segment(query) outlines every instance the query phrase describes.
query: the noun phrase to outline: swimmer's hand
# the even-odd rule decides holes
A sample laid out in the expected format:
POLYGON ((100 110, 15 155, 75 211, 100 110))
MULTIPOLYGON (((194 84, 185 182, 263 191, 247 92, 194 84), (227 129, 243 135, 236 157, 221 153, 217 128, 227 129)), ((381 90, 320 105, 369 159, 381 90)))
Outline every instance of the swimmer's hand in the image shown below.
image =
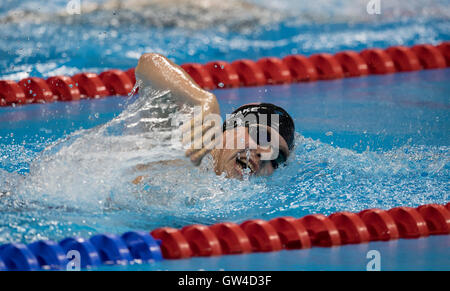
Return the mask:
POLYGON ((215 148, 218 144, 222 143, 222 128, 220 122, 221 121, 220 116, 216 115, 216 119, 214 119, 214 115, 210 115, 203 119, 195 117, 181 127, 183 138, 182 142, 184 147, 188 146, 185 154, 195 166, 199 166, 203 158, 215 148))
POLYGON ((209 115, 214 117, 220 116, 220 109, 215 95, 199 87, 191 77, 179 66, 175 64, 162 55, 154 53, 148 53, 142 55, 135 70, 136 79, 141 80, 144 86, 149 86, 156 90, 170 90, 172 96, 179 106, 187 105, 192 106, 199 106, 203 117, 199 119, 195 117, 189 122, 182 126, 183 142, 185 145, 190 143, 192 145, 186 151, 186 156, 188 156, 194 165, 199 165, 203 157, 211 151, 214 146, 218 141, 215 137, 216 129, 220 126, 212 126, 218 123, 204 122, 209 115))

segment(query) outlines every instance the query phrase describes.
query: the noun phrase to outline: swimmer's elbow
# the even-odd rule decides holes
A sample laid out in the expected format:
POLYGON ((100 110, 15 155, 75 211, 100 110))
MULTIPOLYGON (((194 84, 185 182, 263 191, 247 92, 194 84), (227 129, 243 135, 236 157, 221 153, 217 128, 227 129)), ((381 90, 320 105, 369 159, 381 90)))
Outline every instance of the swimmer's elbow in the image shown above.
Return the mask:
POLYGON ((135 72, 136 78, 141 80, 145 82, 147 81, 155 85, 165 85, 167 88, 167 76, 166 78, 167 73, 172 71, 175 65, 171 62, 164 56, 160 54, 156 53, 144 53, 140 58, 136 67, 135 72))
POLYGON ((135 69, 135 74, 137 79, 144 81, 145 83, 149 83, 155 86, 160 83, 161 76, 161 69, 158 63, 162 63, 165 57, 159 54, 155 53, 146 53, 141 56, 135 69))
POLYGON ((138 67, 140 63, 141 64, 154 63, 156 59, 166 58, 166 57, 158 53, 146 53, 140 56, 138 63, 138 67))
POLYGON ((136 72, 141 72, 146 69, 151 68, 155 66, 155 61, 158 59, 165 58, 165 57, 159 54, 155 53, 144 53, 139 59, 138 64, 136 68, 136 72))

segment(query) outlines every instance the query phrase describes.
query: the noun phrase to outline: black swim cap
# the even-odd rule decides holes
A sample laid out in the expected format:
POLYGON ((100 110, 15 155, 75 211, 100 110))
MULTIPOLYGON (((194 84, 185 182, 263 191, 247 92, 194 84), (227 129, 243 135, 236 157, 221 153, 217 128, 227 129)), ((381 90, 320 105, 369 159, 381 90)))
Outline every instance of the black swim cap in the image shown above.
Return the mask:
POLYGON ((241 126, 248 126, 251 124, 261 124, 269 126, 277 131, 286 141, 290 150, 293 148, 294 142, 294 136, 295 128, 293 120, 289 114, 282 108, 273 104, 267 103, 250 103, 242 106, 235 110, 225 121, 223 125, 223 131, 241 126), (271 114, 277 114, 279 117, 278 124, 271 120, 271 114), (247 118, 245 120, 245 125, 241 119, 251 114, 254 114, 256 118, 252 120, 247 118), (260 118, 263 113, 265 116, 264 122, 260 123, 261 122, 260 118))

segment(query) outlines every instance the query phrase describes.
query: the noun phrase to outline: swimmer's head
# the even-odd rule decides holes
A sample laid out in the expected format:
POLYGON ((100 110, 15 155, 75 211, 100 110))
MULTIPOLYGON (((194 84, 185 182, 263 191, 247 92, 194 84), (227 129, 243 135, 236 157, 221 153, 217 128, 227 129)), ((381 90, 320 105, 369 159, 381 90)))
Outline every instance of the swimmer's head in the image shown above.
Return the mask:
POLYGON ((215 162, 215 170, 217 174, 225 173, 227 177, 236 178, 241 178, 246 170, 251 175, 267 176, 272 174, 279 167, 284 165, 294 146, 294 136, 295 130, 294 123, 290 115, 282 108, 269 103, 254 103, 241 106, 228 116, 223 125, 223 148, 212 152, 215 162))

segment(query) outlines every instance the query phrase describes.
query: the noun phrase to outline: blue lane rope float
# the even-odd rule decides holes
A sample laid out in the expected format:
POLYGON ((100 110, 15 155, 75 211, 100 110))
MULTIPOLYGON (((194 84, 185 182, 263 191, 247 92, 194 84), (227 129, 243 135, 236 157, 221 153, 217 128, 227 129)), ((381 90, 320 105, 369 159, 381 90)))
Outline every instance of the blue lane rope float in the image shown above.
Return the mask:
POLYGON ((7 270, 12 271, 28 271, 39 270, 40 268, 39 264, 37 259, 27 246, 23 244, 10 243, 0 246, 0 257, 5 264, 7 270))
POLYGON ((119 236, 112 234, 100 234, 91 238, 90 241, 96 248, 99 254, 101 260, 103 264, 110 265, 114 264, 121 265, 127 264, 133 261, 133 259, 127 246, 123 240, 119 236))
POLYGON ((64 270, 68 262, 64 250, 55 242, 46 240, 44 241, 39 241, 32 243, 28 245, 28 249, 34 254, 37 259, 41 269, 56 270, 64 270))
POLYGON ((142 231, 131 231, 125 233, 121 236, 110 234, 103 234, 95 235, 88 240, 78 237, 70 238, 65 238, 58 243, 47 240, 36 241, 28 245, 17 243, 11 243, 0 245, 0 270, 17 271, 50 270, 65 270, 72 258, 66 256, 72 251, 78 251, 80 260, 80 267, 84 269, 88 268, 97 267, 103 264, 107 265, 130 264, 135 262, 139 263, 164 260, 160 248, 160 241, 154 239, 148 232, 142 231))
POLYGON ((79 237, 74 238, 67 238, 60 241, 59 244, 61 246, 65 253, 69 253, 71 251, 78 251, 80 255, 80 268, 87 268, 100 266, 102 263, 97 250, 93 244, 89 241, 79 237))
POLYGON ((134 232, 132 231, 124 234, 121 237, 126 244, 132 256, 136 259, 146 262, 154 260, 155 261, 159 261, 163 259, 161 251, 160 246, 156 240, 148 233, 144 231, 138 231, 134 232))
POLYGON ((6 271, 6 269, 7 271, 6 266, 2 259, 0 257, 0 271, 6 271))

